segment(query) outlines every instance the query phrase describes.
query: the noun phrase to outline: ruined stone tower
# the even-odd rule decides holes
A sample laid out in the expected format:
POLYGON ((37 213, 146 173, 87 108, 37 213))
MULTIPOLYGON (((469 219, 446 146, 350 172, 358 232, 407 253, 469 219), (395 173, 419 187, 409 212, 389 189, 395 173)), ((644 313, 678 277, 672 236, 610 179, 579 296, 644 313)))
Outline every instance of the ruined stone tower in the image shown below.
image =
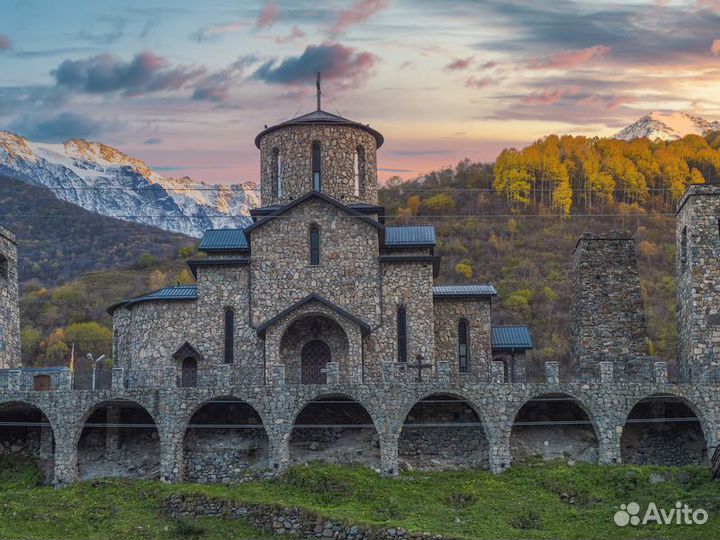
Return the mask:
POLYGON ((0 369, 18 367, 21 359, 20 354, 19 292, 18 285, 17 258, 15 235, 0 225, 0 369))
POLYGON ((686 192, 678 204, 676 227, 677 261, 677 294, 679 343, 678 367, 685 380, 694 382, 706 377, 718 377, 720 367, 720 184, 692 185, 686 192))
POLYGON ((617 373, 627 372, 627 364, 633 363, 647 354, 647 335, 642 297, 636 261, 634 239, 630 233, 614 231, 606 234, 596 235, 587 232, 580 238, 573 253, 571 282, 572 294, 571 319, 571 353, 573 365, 581 369, 591 369, 601 361, 615 361, 618 368, 617 373))

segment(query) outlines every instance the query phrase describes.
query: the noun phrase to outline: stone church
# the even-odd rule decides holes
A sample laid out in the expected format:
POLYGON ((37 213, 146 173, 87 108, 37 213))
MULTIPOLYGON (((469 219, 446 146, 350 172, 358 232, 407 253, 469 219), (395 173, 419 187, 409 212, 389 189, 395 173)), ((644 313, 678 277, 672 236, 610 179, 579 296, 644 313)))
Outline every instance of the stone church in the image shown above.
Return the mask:
POLYGON ((315 460, 360 464, 392 477, 403 470, 482 467, 498 473, 529 457, 609 463, 652 463, 660 465, 707 463, 720 441, 720 293, 716 287, 720 247, 720 185, 690 186, 677 207, 679 354, 674 364, 650 356, 633 236, 626 233, 584 234, 571 255, 571 362, 530 363, 533 345, 528 327, 493 325, 491 307, 497 292, 491 284, 439 285, 436 230, 428 224, 390 225, 378 201, 377 154, 385 139, 375 128, 321 110, 319 96, 317 110, 265 129, 254 140, 260 152, 262 206, 252 211, 252 222, 243 229, 207 231, 199 244, 202 256, 187 261, 198 284, 165 288, 109 306, 113 321, 113 362, 109 377, 84 381, 66 368, 29 369, 21 366, 16 240, 10 232, 0 227, 0 452, 30 454, 43 463, 48 481, 58 485, 101 476, 160 478, 166 481, 231 482, 284 472, 289 466, 315 460))

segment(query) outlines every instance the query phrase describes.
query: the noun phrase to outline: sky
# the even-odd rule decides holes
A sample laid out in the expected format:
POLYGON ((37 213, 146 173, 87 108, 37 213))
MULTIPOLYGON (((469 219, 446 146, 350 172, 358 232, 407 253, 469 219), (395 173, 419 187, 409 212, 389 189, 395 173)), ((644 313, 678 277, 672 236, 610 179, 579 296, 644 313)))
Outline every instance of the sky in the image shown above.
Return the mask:
POLYGON ((653 110, 694 112, 710 120, 720 119, 720 0, 605 1, 475 0, 0 0, 0 127, 37 141, 56 142, 76 137, 103 142, 143 160, 164 176, 186 176, 212 183, 235 183, 259 180, 259 154, 252 140, 265 127, 315 109, 315 72, 323 73, 323 109, 372 126, 384 134, 386 142, 378 156, 381 179, 396 175, 408 178, 467 159, 491 162, 503 147, 524 145, 550 133, 608 136, 653 110))

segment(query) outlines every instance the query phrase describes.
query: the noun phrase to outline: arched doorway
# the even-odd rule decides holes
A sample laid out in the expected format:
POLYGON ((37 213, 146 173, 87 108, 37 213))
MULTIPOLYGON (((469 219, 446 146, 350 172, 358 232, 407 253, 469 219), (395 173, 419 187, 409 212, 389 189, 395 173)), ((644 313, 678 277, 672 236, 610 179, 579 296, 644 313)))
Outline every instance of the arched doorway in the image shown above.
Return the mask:
POLYGON ((187 357, 183 359, 181 367, 181 386, 185 388, 189 387, 193 387, 197 386, 197 360, 192 357, 187 357))
POLYGON ((11 459, 15 457, 35 459, 47 482, 52 480, 54 473, 54 440, 52 427, 46 415, 37 407, 28 403, 19 402, 0 403, 0 456, 11 459))
POLYGON ((104 477, 154 478, 158 478, 160 473, 160 446, 158 430, 154 419, 144 407, 132 401, 109 401, 96 405, 85 420, 78 444, 78 475, 80 480, 104 477))
POLYGON ((545 394, 530 399, 519 410, 514 420, 511 435, 511 453, 513 463, 521 462, 533 457, 545 460, 568 459, 596 463, 598 459, 599 444, 593 424, 583 405, 577 399, 565 394, 545 394))
POLYGON ((635 464, 649 464, 665 466, 676 466, 705 463, 707 459, 707 443, 699 420, 690 403, 681 397, 668 395, 656 395, 642 399, 633 407, 624 426, 621 441, 621 458, 624 463, 635 464))
POLYGON ((290 445, 291 463, 295 464, 316 461, 321 461, 333 463, 357 464, 377 469, 380 463, 379 439, 371 416, 359 402, 349 397, 340 395, 330 395, 317 398, 308 403, 298 414, 291 434, 290 445))
POLYGON ((184 479, 191 482, 210 483, 225 483, 241 481, 252 478, 268 466, 269 447, 267 434, 261 418, 256 409, 244 401, 231 397, 215 398, 203 404, 192 416, 186 429, 183 441, 184 479))
POLYGON ((331 353, 330 348, 324 341, 316 339, 308 342, 303 346, 301 354, 301 382, 304 384, 327 384, 327 375, 326 371, 327 365, 331 360, 331 353))
POLYGON ((432 470, 455 469, 488 466, 488 444, 485 432, 479 415, 471 403, 463 398, 451 395, 432 395, 421 400, 414 405, 405 419, 399 441, 399 463, 401 470, 432 470))

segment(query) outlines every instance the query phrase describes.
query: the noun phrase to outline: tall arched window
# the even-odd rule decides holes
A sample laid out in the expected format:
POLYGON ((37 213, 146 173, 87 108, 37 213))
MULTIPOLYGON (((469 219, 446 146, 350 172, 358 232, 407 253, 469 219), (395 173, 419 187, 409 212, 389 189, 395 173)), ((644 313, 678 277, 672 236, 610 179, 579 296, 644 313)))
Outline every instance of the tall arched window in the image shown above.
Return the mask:
POLYGON ((468 325, 467 320, 461 319, 458 324, 458 368, 460 373, 467 373, 469 370, 469 352, 468 325))
POLYGON ((271 165, 272 169, 272 184, 271 188, 273 196, 282 196, 282 169, 281 158, 280 153, 278 148, 274 148, 272 154, 272 161, 271 165))
POLYGON ((312 225, 310 229, 310 265, 320 265, 320 242, 319 229, 316 225, 312 225))
POLYGON ((354 185, 354 196, 360 196, 361 187, 365 179, 365 167, 364 150, 362 146, 358 146, 354 154, 353 159, 354 185))
POLYGON ((404 306, 399 306, 397 310, 397 344, 398 362, 407 362, 407 314, 404 306))
POLYGON ((0 254, 0 279, 7 279, 9 276, 9 265, 8 260, 4 255, 0 254))
POLYGON ((680 261, 681 271, 685 271, 687 267, 687 227, 684 227, 681 234, 680 251, 680 261))
POLYGON ((226 308, 224 315, 224 363, 229 364, 234 362, 234 337, 235 319, 234 310, 231 308, 226 308))
POLYGON ((313 189, 316 191, 321 191, 321 151, 320 144, 318 141, 314 141, 312 147, 312 175, 313 189))

